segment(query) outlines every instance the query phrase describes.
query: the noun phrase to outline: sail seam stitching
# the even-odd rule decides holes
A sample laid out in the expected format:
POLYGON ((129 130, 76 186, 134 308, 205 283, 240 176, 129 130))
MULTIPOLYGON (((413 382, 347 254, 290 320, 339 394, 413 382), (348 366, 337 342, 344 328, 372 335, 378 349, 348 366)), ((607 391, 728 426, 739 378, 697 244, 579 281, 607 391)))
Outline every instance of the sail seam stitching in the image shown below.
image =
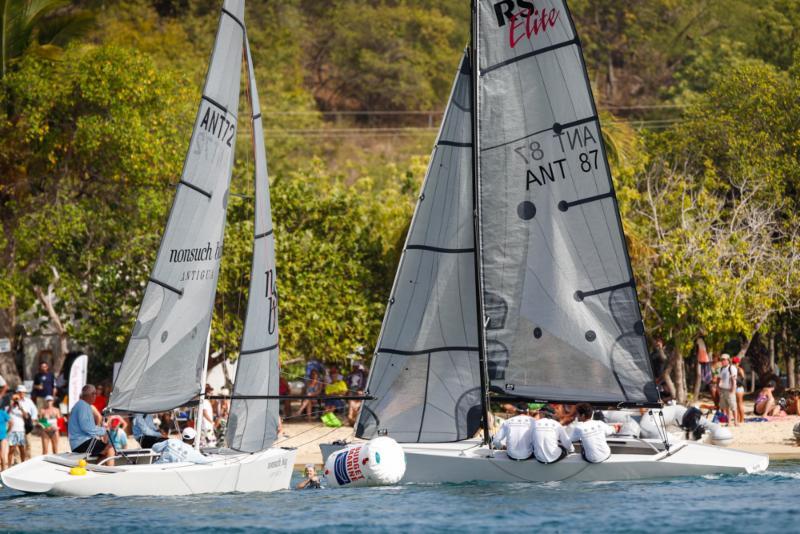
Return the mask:
POLYGON ((492 71, 528 58, 533 57, 565 47, 573 45, 581 46, 578 38, 574 37, 573 39, 526 53, 509 59, 488 67, 480 71, 480 75, 483 76, 492 71))
POLYGON ((183 295, 183 290, 179 289, 176 288, 170 285, 151 277, 149 281, 164 288, 169 290, 181 296, 183 295))
POLYGON ((279 346, 276 344, 273 345, 257 349, 245 350, 240 351, 240 356, 265 352, 276 349, 279 346))
POLYGON ((212 198, 212 194, 194 185, 183 180, 179 180, 179 184, 187 187, 205 196, 210 199, 212 198))

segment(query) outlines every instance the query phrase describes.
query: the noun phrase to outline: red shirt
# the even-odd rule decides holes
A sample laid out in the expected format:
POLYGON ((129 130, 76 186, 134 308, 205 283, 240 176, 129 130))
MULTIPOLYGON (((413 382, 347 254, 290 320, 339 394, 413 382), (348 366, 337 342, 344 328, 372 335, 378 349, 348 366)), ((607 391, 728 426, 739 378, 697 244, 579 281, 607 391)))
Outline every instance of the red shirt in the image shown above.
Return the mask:
POLYGON ((101 395, 97 395, 93 405, 101 414, 106 406, 107 406, 108 400, 106 396, 101 395))

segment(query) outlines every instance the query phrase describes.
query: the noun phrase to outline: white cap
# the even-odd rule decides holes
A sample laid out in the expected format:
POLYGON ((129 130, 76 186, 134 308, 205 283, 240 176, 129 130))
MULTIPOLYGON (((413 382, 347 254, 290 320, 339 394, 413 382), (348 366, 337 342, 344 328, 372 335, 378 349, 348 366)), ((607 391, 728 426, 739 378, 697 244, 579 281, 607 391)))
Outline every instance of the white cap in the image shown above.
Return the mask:
POLYGON ((47 395, 44 400, 47 401, 53 401, 54 399, 55 398, 51 395, 47 395))
POLYGON ((182 435, 182 439, 188 441, 192 441, 196 438, 197 434, 194 428, 190 427, 187 427, 183 430, 182 435))
POLYGON ((21 393, 27 393, 28 390, 24 384, 20 384, 16 389, 16 392, 21 393))

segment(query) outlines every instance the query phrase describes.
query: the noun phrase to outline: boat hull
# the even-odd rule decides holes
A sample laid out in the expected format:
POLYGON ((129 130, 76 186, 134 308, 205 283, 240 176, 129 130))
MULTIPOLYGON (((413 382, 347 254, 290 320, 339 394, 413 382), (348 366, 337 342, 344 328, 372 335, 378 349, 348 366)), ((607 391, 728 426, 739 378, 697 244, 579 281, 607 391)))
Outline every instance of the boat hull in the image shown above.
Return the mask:
POLYGON ((27 493, 41 493, 66 496, 88 496, 102 494, 121 496, 171 496, 234 492, 267 492, 288 489, 297 452, 292 449, 274 448, 252 454, 237 453, 211 456, 213 463, 205 464, 182 463, 129 465, 118 467, 106 468, 89 465, 86 475, 70 475, 70 464, 75 464, 75 459, 68 459, 70 455, 50 455, 37 457, 0 473, 4 486, 27 493))
POLYGON ((491 451, 477 441, 447 444, 403 444, 406 455, 406 472, 402 482, 409 483, 428 483, 480 481, 519 482, 586 481, 611 481, 672 478, 673 477, 763 472, 768 466, 768 457, 741 451, 687 442, 673 444, 670 449, 650 454, 639 453, 635 454, 616 453, 603 463, 595 464, 588 463, 578 454, 573 454, 554 464, 544 465, 533 459, 525 461, 516 461, 509 458, 504 451, 491 451))

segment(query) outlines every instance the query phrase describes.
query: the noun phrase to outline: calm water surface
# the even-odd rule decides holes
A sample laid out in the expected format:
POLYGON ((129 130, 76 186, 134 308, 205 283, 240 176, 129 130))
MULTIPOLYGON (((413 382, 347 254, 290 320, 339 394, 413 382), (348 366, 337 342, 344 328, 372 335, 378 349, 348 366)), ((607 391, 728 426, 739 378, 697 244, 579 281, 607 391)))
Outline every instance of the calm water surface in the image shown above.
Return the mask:
MULTIPOLYGON (((0 488, 0 531, 158 531, 178 529, 184 531, 265 531, 384 532, 435 531, 458 532, 496 531, 599 532, 800 532, 800 463, 774 462, 765 474, 639 482, 518 484, 478 483, 443 485, 413 485, 383 488, 290 491, 268 494, 247 494, 160 498, 116 498, 112 497, 68 498, 24 495, 0 488)), ((297 472, 293 484, 301 479, 297 472)))

